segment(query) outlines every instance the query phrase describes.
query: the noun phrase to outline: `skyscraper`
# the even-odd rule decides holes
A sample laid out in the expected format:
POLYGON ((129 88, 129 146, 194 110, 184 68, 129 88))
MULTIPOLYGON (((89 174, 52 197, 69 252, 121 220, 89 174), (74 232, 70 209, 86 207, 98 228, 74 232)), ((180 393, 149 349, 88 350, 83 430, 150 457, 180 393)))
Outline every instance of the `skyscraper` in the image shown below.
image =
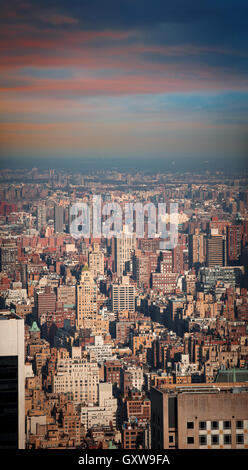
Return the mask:
POLYGON ((104 255, 102 251, 100 251, 99 246, 98 244, 94 243, 93 247, 93 251, 89 253, 88 257, 89 263, 89 268, 95 278, 99 275, 103 275, 104 273, 104 255))
POLYGON ((0 420, 1 424, 0 429, 0 448, 25 449, 25 373, 24 350, 24 320, 8 310, 0 312, 0 420))
POLYGON ((127 268, 127 264, 131 259, 131 254, 134 250, 136 245, 136 241, 135 234, 131 234, 125 231, 124 229, 120 236, 114 239, 114 252, 115 266, 115 270, 118 276, 122 276, 125 272, 127 268))
POLYGON ((111 287, 111 292, 112 310, 113 312, 130 311, 135 311, 135 287, 129 283, 129 277, 123 276, 121 284, 113 284, 111 287))
POLYGON ((64 208, 61 206, 55 206, 54 211, 54 229, 56 233, 62 233, 64 230, 64 208))
POLYGON ((239 225, 232 225, 227 227, 227 250, 228 264, 237 262, 238 261, 241 254, 241 241, 242 237, 241 226, 239 225))
POLYGON ((16 245, 12 243, 9 243, 0 247, 0 259, 1 271, 6 273, 11 276, 15 276, 14 275, 16 268, 18 257, 18 249, 16 245))
POLYGON ((77 321, 76 319, 77 328, 86 327, 87 320, 94 320, 97 316, 98 312, 97 311, 97 285, 94 280, 94 276, 86 266, 82 272, 80 282, 77 286, 77 321))
POLYGON ((37 211, 36 216, 37 217, 36 222, 36 226, 38 231, 39 231, 44 227, 46 226, 46 206, 44 205, 40 205, 37 207, 37 211))
POLYGON ((212 235, 206 239, 206 257, 207 267, 223 266, 226 264, 225 261, 225 240, 223 236, 221 235, 212 235))
POLYGON ((204 246, 204 235, 199 233, 199 232, 196 228, 196 233, 194 234, 189 235, 189 259, 190 267, 191 267, 196 263, 204 263, 205 259, 204 246))

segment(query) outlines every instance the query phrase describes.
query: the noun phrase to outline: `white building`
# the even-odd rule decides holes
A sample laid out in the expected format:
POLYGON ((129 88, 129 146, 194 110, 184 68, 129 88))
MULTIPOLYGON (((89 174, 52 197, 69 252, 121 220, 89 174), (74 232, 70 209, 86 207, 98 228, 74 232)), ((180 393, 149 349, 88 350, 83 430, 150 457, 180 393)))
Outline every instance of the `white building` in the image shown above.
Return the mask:
POLYGON ((96 362, 89 362, 84 359, 81 359, 81 353, 80 348, 73 348, 73 358, 60 359, 57 364, 57 369, 56 373, 53 377, 52 384, 52 389, 53 393, 68 393, 72 394, 73 400, 76 403, 97 403, 98 399, 99 369, 96 362))
POLYGON ((27 439, 28 441, 30 437, 30 435, 34 435, 38 434, 38 425, 43 426, 45 427, 47 423, 47 416, 45 415, 37 415, 32 416, 27 416, 26 419, 27 439))
POLYGON ((144 376, 143 369, 140 367, 133 366, 135 367, 128 366, 126 370, 131 376, 132 384, 133 388, 135 388, 141 391, 143 387, 144 381, 144 376))
POLYGON ((112 384, 108 383, 99 383, 99 401, 97 406, 89 406, 81 408, 81 422, 87 430, 95 426, 109 426, 111 422, 114 428, 116 426, 117 399, 113 398, 112 391, 112 384))
POLYGON ((6 296, 5 302, 8 307, 11 303, 14 303, 27 300, 27 293, 26 289, 8 289, 7 298, 6 296))
POLYGON ((106 344, 105 344, 102 336, 95 336, 95 344, 93 345, 86 345, 86 351, 88 351, 90 355, 90 361, 103 362, 106 360, 111 360, 115 358, 112 353, 112 345, 108 343, 106 344))
POLYGON ((193 373, 198 371, 198 364, 196 363, 190 363, 189 356, 189 354, 181 354, 181 361, 177 363, 175 363, 176 374, 181 375, 189 375, 193 373))

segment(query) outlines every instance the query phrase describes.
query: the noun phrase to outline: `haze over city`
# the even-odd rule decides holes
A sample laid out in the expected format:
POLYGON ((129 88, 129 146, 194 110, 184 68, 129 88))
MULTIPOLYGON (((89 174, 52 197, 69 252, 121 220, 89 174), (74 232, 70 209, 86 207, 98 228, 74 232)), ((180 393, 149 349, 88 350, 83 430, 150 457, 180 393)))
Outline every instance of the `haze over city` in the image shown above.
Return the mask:
POLYGON ((7 462, 33 466, 39 464, 52 467, 95 464, 106 468, 134 464, 164 465, 168 464, 213 465, 219 453, 222 466, 235 466, 248 447, 248 170, 247 162, 248 108, 248 3, 242 0, 175 1, 159 0, 11 0, 1 2, 0 11, 0 398, 0 449, 7 462))
POLYGON ((63 168, 70 159, 80 166, 84 162, 94 168, 98 159, 104 160, 104 165, 126 166, 150 168, 153 160, 157 169, 192 169, 196 166, 203 169, 209 166, 217 169, 230 167, 245 168, 247 157, 247 115, 248 99, 247 60, 247 27, 248 7, 245 1, 214 1, 202 2, 177 0, 173 2, 140 0, 74 1, 12 1, 2 1, 0 27, 1 55, 1 102, 0 145, 1 167, 25 165, 58 167, 61 160, 63 168))

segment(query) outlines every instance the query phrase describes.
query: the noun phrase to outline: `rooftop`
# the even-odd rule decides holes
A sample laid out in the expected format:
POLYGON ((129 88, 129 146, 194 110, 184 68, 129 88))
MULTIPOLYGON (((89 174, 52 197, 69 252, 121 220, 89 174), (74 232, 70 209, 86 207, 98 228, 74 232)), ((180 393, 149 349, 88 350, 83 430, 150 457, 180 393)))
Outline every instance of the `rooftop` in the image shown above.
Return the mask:
POLYGON ((13 319, 18 320, 22 320, 22 318, 16 314, 14 310, 0 310, 0 320, 9 320, 13 319))
POLYGON ((248 382, 248 369, 240 369, 232 368, 234 369, 221 370, 220 369, 218 373, 215 382, 218 383, 241 383, 248 382))

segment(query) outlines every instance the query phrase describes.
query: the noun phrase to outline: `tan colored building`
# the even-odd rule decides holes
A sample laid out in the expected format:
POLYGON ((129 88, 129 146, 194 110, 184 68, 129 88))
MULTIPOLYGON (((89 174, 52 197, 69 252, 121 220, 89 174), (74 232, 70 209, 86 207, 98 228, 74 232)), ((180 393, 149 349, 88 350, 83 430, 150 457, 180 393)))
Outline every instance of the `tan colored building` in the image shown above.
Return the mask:
POLYGON ((135 248, 136 244, 136 239, 134 234, 125 233, 125 229, 118 238, 117 236, 114 240, 114 249, 115 269, 116 273, 120 278, 125 273, 127 266, 125 264, 131 260, 132 252, 135 248))
POLYGON ((76 298, 75 291, 75 286, 70 286, 62 285, 57 288, 57 300, 58 302, 63 304, 64 305, 75 305, 75 296, 76 298))
POLYGON ((205 261, 205 248, 204 235, 198 232, 200 231, 196 229, 196 233, 189 236, 189 260, 191 268, 195 263, 204 263, 205 261))
POLYGON ((236 383, 208 385, 204 384, 192 385, 172 385, 159 389, 151 388, 151 408, 152 448, 163 449, 237 449, 248 448, 248 390, 247 383, 237 385, 236 383))
POLYGON ((81 359, 80 353, 77 357, 58 360, 56 373, 52 378, 52 389, 53 393, 69 393, 74 403, 97 403, 98 399, 99 369, 97 363, 93 362, 88 362, 84 359, 81 359))
POLYGON ((104 254, 101 250, 100 252, 99 246, 98 244, 94 244, 93 249, 93 251, 89 253, 88 257, 89 267, 94 277, 96 277, 100 275, 104 275, 104 254))
POLYGON ((97 309, 97 285, 95 281, 93 275, 88 268, 84 268, 82 272, 80 282, 77 286, 77 311, 76 324, 77 328, 86 328, 85 324, 85 320, 95 320, 98 314, 97 309))
POLYGON ((113 313, 125 311, 134 312, 135 310, 135 287, 129 283, 129 278, 123 275, 121 284, 112 284, 111 289, 111 293, 112 309, 113 313))

